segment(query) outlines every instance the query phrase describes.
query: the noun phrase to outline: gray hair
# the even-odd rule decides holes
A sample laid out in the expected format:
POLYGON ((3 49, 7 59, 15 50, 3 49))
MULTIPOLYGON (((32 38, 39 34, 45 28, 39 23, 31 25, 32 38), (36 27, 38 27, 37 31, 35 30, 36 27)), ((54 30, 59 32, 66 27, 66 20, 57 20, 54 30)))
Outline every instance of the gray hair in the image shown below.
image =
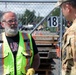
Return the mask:
POLYGON ((16 17, 17 17, 15 13, 11 11, 6 11, 8 12, 5 12, 2 14, 1 21, 2 22, 5 20, 4 17, 5 14, 10 13, 14 13, 16 17))

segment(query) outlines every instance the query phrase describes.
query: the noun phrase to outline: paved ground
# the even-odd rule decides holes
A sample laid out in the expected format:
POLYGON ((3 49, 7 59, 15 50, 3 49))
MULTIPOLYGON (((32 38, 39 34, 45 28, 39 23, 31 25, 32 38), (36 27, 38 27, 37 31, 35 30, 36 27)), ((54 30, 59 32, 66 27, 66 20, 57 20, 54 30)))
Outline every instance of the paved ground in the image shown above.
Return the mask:
POLYGON ((51 71, 53 72, 49 75, 61 75, 60 71, 61 73, 60 69, 61 71, 61 64, 60 66, 61 62, 60 59, 52 59, 54 60, 56 64, 54 65, 55 69, 51 71))
MULTIPOLYGON (((51 68, 55 68, 51 71, 52 72, 48 74, 50 75, 61 75, 60 71, 61 73, 61 64, 60 66, 61 62, 60 59, 53 59, 55 63, 51 64, 53 67, 51 68)), ((38 73, 35 75, 46 75, 44 74, 38 74, 38 73)), ((44 67, 44 66, 43 65, 43 67, 44 67)))

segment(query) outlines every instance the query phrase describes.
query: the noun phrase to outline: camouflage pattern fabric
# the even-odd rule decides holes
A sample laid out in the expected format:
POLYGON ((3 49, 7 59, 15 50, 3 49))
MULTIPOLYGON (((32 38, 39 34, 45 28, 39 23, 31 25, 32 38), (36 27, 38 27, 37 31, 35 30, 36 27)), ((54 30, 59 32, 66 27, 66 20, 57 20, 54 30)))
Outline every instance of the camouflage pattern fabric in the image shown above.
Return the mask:
POLYGON ((61 51, 62 55, 62 73, 65 73, 61 75, 76 75, 76 20, 75 20, 70 28, 68 28, 63 37, 62 46, 62 53, 61 51))

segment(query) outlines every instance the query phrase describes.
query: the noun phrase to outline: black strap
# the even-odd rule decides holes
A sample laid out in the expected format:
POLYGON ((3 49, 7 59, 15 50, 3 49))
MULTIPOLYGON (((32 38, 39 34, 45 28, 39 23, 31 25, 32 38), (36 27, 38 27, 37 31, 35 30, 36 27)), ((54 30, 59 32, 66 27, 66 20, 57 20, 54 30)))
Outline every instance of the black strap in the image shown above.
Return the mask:
POLYGON ((0 39, 0 43, 3 43, 2 39, 1 41, 0 39))

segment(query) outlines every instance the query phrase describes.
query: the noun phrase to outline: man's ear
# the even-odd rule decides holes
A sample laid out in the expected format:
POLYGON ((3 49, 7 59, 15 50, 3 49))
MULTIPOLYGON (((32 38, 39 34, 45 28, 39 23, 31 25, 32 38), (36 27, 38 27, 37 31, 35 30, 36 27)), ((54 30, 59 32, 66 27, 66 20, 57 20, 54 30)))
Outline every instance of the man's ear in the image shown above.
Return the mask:
POLYGON ((70 14, 72 9, 71 5, 67 4, 66 3, 67 10, 70 14))
POLYGON ((4 24, 5 23, 1 22, 1 25, 4 29, 4 24))

